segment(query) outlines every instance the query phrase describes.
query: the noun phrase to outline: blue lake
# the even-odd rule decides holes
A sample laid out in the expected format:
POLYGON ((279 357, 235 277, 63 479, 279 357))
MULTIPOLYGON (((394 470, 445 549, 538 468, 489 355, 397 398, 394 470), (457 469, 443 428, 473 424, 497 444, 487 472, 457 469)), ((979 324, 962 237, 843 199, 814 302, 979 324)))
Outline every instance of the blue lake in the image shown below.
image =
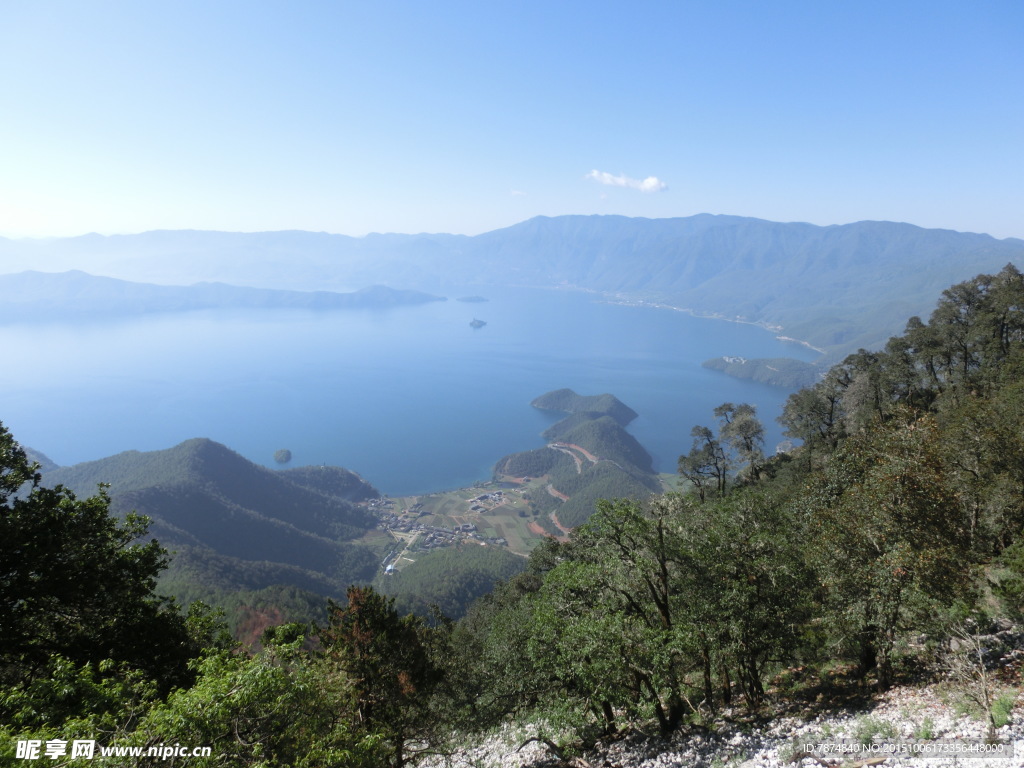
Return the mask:
POLYGON ((581 394, 613 393, 641 415, 629 429, 654 457, 657 470, 673 472, 678 455, 689 450, 693 424, 713 425, 712 408, 726 401, 753 403, 768 428, 768 450, 783 438, 775 421, 789 392, 732 378, 700 367, 703 360, 720 355, 814 358, 813 353, 754 326, 697 318, 672 310, 610 304, 578 292, 506 290, 487 292, 488 303, 446 302, 376 311, 209 311, 79 323, 25 324, 0 326, 0 342, 8 360, 0 386, 0 418, 19 441, 43 452, 60 464, 72 464, 128 450, 161 450, 191 437, 210 437, 254 461, 272 467, 275 449, 291 449, 294 465, 327 463, 352 468, 387 494, 400 495, 449 489, 489 478, 493 464, 505 454, 542 446, 539 433, 560 416, 531 409, 530 400, 547 391, 568 386, 581 394), (488 322, 482 329, 470 328, 474 316, 488 322))

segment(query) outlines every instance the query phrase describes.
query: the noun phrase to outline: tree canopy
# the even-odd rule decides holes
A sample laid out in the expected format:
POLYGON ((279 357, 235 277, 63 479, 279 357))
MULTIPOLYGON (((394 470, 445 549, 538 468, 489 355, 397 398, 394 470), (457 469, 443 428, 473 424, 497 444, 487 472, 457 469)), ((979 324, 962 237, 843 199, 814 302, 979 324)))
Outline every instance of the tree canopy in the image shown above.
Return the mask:
POLYGON ((102 486, 94 496, 82 500, 63 487, 43 488, 37 470, 5 427, 0 424, 0 677, 6 686, 26 686, 46 670, 50 658, 58 655, 78 663, 96 663, 108 659, 127 663, 168 687, 188 681, 187 660, 197 652, 182 616, 167 600, 152 594, 156 576, 167 563, 167 554, 156 541, 139 542, 146 532, 146 519, 130 514, 122 522, 109 515, 109 500, 102 486))

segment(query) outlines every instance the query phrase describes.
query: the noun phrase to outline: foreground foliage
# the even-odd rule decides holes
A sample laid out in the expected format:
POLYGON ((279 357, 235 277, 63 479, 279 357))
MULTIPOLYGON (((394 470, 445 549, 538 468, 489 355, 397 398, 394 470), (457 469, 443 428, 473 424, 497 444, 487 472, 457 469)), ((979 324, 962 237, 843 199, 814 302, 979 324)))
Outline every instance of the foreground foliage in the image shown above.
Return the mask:
MULTIPOLYGON (((666 733, 740 702, 756 713, 800 669, 847 666, 862 683, 884 689, 897 679, 912 636, 944 639, 968 618, 1024 613, 1024 277, 1010 266, 995 276, 982 276, 947 290, 928 324, 916 318, 880 352, 860 351, 790 399, 781 420, 800 448, 767 457, 755 409, 727 402, 714 411, 718 428, 695 426, 693 448, 679 460, 688 493, 597 501, 594 512, 564 544, 549 540, 456 623, 437 613, 431 622, 397 611, 393 600, 367 587, 350 587, 344 603, 330 604, 322 627, 291 625, 269 630, 255 655, 230 645, 202 606, 187 617, 151 589, 168 556, 155 541, 146 543, 144 520, 111 518, 105 494, 82 500, 62 488, 47 490, 11 436, 0 427, 0 676, 0 755, 13 754, 16 739, 89 738, 132 747, 171 743, 214 746, 214 756, 190 761, 197 766, 400 766, 451 748, 452 734, 494 726, 515 715, 536 714, 549 730, 537 735, 588 738, 647 721, 666 733)), ((998 708, 986 686, 980 695, 994 724, 998 708)), ((529 458, 562 461, 552 450, 529 458)))
POLYGON ((0 686, 16 691, 27 688, 46 673, 51 659, 58 655, 78 664, 96 664, 107 659, 141 670, 165 690, 190 681, 187 660, 199 651, 184 619, 169 602, 152 594, 156 574, 168 563, 165 551, 154 541, 144 544, 133 543, 146 532, 146 520, 133 515, 120 522, 108 514, 109 499, 102 488, 96 496, 80 500, 69 489, 41 487, 39 474, 9 432, 0 425, 0 686))
POLYGON ((478 605, 460 628, 483 662, 477 669, 498 708, 561 714, 580 731, 614 731, 624 719, 652 719, 666 732, 739 699, 755 710, 769 693, 768 680, 787 666, 854 662, 859 677, 882 689, 891 685, 913 633, 941 637, 972 611, 1024 616, 1024 558, 1020 557, 1024 487, 1024 278, 1009 266, 996 276, 982 276, 947 290, 928 324, 912 317, 905 335, 892 339, 882 353, 859 352, 831 370, 817 385, 792 395, 780 420, 801 447, 767 458, 762 450, 763 429, 750 405, 727 403, 715 410, 717 428, 693 427, 693 447, 678 463, 690 494, 599 503, 597 513, 564 544, 537 552, 529 570, 478 605), (999 602, 984 598, 986 572, 999 602))

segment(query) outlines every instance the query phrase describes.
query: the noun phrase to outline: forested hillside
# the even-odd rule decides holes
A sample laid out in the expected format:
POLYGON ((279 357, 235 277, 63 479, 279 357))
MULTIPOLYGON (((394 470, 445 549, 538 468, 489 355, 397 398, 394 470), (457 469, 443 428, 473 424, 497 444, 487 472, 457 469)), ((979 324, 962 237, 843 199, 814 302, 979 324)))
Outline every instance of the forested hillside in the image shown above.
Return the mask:
POLYGON ((502 548, 472 543, 419 555, 414 563, 397 572, 377 575, 372 587, 395 600, 395 609, 402 613, 413 613, 428 618, 435 609, 451 619, 460 619, 475 600, 491 592, 498 583, 507 581, 525 570, 527 560, 502 548))
POLYGON ((352 542, 377 524, 372 515, 352 502, 379 497, 378 491, 354 474, 338 467, 306 467, 275 471, 254 464, 224 446, 199 437, 163 451, 144 452, 130 451, 100 460, 46 471, 42 482, 48 486, 62 485, 82 496, 93 494, 100 483, 108 485, 111 511, 120 516, 133 512, 150 517, 149 532, 176 554, 162 580, 162 588, 184 600, 201 599, 227 609, 239 602, 236 592, 269 590, 288 597, 290 588, 314 594, 279 602, 282 618, 314 615, 306 607, 318 598, 340 595, 349 583, 369 581, 376 571, 376 554, 352 542))
POLYGON ((716 357, 703 362, 703 367, 719 371, 738 378, 751 380, 792 390, 810 386, 817 382, 820 372, 819 366, 789 358, 763 358, 748 359, 732 357, 716 357))
MULTIPOLYGON (((122 745, 215 743, 216 756, 191 760, 194 765, 399 766, 448 751, 466 735, 517 720, 561 750, 651 725, 667 735, 685 729, 704 738, 723 711, 748 724, 785 706, 838 705, 940 669, 945 684, 972 693, 991 735, 1012 710, 1021 679, 1012 667, 991 675, 981 648, 995 649, 999 633, 984 634, 1024 615, 1024 276, 1011 266, 948 288, 927 321, 915 317, 879 351, 859 351, 789 399, 781 422, 799 446, 771 457, 763 453, 763 427, 750 404, 724 403, 713 412, 714 426, 695 425, 692 448, 679 458, 685 493, 599 501, 593 515, 564 542, 550 540, 533 552, 525 571, 508 579, 457 622, 402 617, 391 602, 370 588, 349 588, 345 605, 331 604, 320 627, 293 625, 269 631, 258 654, 232 651, 201 611, 188 621, 149 592, 164 561, 157 545, 134 545, 140 522, 111 519, 103 497, 82 500, 37 485, 26 457, 6 432, 0 433, 0 540, 8 575, 0 581, 0 675, 0 754, 13 754, 15 739, 70 739, 85 731, 122 745), (163 624, 140 655, 136 624, 122 625, 126 607, 163 624)), ((555 466, 576 464, 563 452, 555 466)))

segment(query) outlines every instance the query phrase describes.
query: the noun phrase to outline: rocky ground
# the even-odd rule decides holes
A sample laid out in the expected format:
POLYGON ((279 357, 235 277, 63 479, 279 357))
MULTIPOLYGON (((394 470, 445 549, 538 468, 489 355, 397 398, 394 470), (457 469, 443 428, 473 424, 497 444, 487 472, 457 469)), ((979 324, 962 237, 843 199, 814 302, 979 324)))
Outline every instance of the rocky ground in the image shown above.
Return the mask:
POLYGON ((995 741, 1004 744, 1002 755, 978 753, 986 748, 987 724, 976 705, 972 707, 961 689, 941 685, 895 688, 856 712, 837 710, 808 712, 801 716, 781 716, 759 723, 729 718, 719 718, 711 729, 683 729, 669 741, 642 732, 601 744, 577 757, 559 759, 547 744, 535 740, 519 747, 538 732, 527 727, 507 727, 445 760, 436 758, 422 765, 432 768, 545 768, 568 765, 587 768, 756 768, 831 766, 913 766, 923 768, 960 765, 970 768, 1018 768, 1024 765, 1024 691, 1019 687, 1000 687, 1004 710, 1013 707, 1006 724, 995 730, 995 741), (886 756, 884 749, 926 749, 929 755, 886 756), (809 744, 828 745, 811 756, 805 750, 809 744), (835 749, 851 750, 841 755, 835 749), (935 752, 947 750, 941 757, 935 752))

